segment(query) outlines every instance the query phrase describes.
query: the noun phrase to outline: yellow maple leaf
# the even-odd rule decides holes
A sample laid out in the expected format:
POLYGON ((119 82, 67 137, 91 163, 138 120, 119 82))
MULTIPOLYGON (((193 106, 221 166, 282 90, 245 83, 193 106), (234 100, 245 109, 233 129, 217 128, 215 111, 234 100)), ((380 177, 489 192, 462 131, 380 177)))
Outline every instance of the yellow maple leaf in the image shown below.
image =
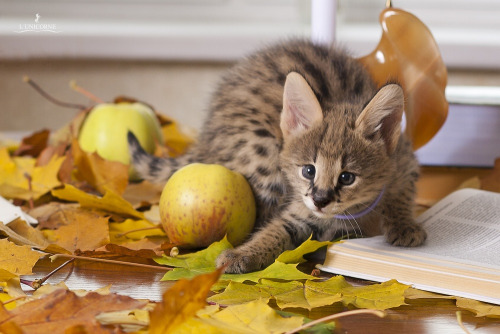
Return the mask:
POLYGON ((484 316, 494 318, 500 318, 500 306, 481 302, 480 301, 464 298, 456 297, 456 307, 463 308, 475 313, 476 317, 482 317, 484 316))
POLYGON ((303 308, 311 310, 313 308, 329 305, 342 300, 341 290, 350 286, 342 276, 335 276, 328 280, 324 281, 316 281, 308 280, 304 282, 298 281, 285 282, 262 279, 259 284, 253 285, 235 282, 230 282, 224 292, 211 297, 207 300, 223 305, 232 305, 243 304, 255 300, 267 301, 271 298, 274 298, 279 308, 303 308))
POLYGON ((258 334, 275 333, 281 333, 292 330, 299 327, 303 324, 304 318, 300 316, 291 316, 283 317, 268 305, 266 301, 260 300, 256 300, 245 304, 230 306, 218 312, 205 316, 199 316, 201 322, 210 325, 219 329, 219 333, 254 333, 258 334))
POLYGON ((61 199, 74 202, 78 202, 82 208, 96 209, 137 218, 144 219, 144 214, 134 209, 131 204, 124 199, 120 195, 109 189, 105 193, 103 197, 94 196, 78 189, 71 185, 65 183, 64 188, 52 190, 52 195, 61 199))
POLYGON ((21 246, 18 246, 6 239, 0 239, 0 280, 5 281, 19 275, 28 275, 32 274, 32 269, 38 260, 40 258, 46 254, 38 252, 31 249, 31 247, 25 245, 21 246))
POLYGON ((145 238, 154 236, 157 237, 166 237, 166 235, 161 228, 159 228, 157 224, 154 224, 147 220, 140 220, 128 219, 123 222, 110 223, 109 226, 110 230, 109 231, 111 242, 114 243, 119 244, 124 241, 136 240, 140 240, 145 238), (137 229, 143 229, 145 230, 128 233, 127 232, 137 229), (125 237, 121 235, 127 233, 125 237))
POLYGON ((379 310, 383 310, 394 307, 397 307, 406 303, 404 301, 405 297, 405 290, 409 288, 409 286, 400 283, 395 280, 391 280, 383 283, 356 287, 346 287, 342 291, 344 305, 351 304, 359 308, 369 308, 379 310))
POLYGON ((36 159, 25 157, 19 157, 11 158, 6 148, 1 148, 0 153, 0 195, 7 198, 17 198, 25 200, 33 199, 37 199, 54 188, 60 185, 57 175, 61 166, 66 157, 52 157, 48 164, 41 166, 36 166, 36 159), (29 176, 31 179, 31 186, 28 178, 29 176))

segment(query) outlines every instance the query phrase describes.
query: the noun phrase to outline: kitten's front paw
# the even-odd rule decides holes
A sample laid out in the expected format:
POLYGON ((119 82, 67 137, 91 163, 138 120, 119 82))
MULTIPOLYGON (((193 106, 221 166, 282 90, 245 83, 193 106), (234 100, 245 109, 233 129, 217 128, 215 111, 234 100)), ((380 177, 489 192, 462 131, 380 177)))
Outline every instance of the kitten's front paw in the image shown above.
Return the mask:
POLYGON ((414 223, 412 224, 400 224, 390 227, 386 233, 386 238, 387 242, 395 246, 399 246, 412 247, 421 245, 426 240, 427 234, 421 225, 414 223))
POLYGON ((219 255, 216 261, 217 267, 226 266, 225 273, 230 273, 237 274, 246 273, 254 271, 260 270, 262 265, 259 261, 258 257, 254 255, 248 255, 248 253, 243 252, 238 249, 228 249, 219 255))

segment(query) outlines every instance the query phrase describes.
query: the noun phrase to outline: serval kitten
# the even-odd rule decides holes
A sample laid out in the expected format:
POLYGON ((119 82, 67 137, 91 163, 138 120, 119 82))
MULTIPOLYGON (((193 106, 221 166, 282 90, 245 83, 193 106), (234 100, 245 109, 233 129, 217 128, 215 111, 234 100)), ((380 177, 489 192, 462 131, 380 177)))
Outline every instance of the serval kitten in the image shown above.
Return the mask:
POLYGON ((400 131, 404 102, 402 87, 391 83, 378 90, 363 66, 341 50, 319 46, 307 41, 292 40, 262 50, 244 59, 226 73, 212 97, 207 118, 197 143, 187 155, 177 159, 152 157, 144 152, 133 135, 129 134, 129 143, 134 165, 143 178, 158 183, 163 183, 179 168, 189 163, 197 162, 223 165, 244 175, 252 187, 257 203, 257 228, 245 243, 220 255, 216 265, 227 265, 226 273, 243 273, 265 268, 284 250, 293 249, 312 235, 316 240, 330 240, 339 232, 354 230, 365 234, 384 233, 389 244, 401 246, 418 246, 426 240, 426 232, 413 219, 415 183, 418 177, 418 166, 409 141, 400 131))

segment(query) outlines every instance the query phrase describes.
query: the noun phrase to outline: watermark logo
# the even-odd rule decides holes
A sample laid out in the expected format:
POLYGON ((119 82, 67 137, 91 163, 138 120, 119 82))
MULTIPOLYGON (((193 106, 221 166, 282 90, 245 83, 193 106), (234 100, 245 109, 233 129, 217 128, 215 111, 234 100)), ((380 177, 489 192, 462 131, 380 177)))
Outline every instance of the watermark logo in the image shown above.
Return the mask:
POLYGON ((19 30, 16 30, 13 32, 20 33, 34 32, 37 33, 43 32, 56 33, 60 33, 61 31, 56 29, 57 28, 56 24, 39 23, 42 16, 38 13, 36 13, 35 16, 34 23, 20 24, 19 25, 19 30))

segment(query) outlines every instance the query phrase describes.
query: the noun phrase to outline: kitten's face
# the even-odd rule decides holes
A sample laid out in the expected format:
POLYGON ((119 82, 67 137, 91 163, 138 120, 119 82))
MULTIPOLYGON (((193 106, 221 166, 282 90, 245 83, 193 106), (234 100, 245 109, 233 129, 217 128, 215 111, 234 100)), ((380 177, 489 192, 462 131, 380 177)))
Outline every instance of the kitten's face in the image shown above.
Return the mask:
MULTIPOLYGON (((362 209, 376 198, 390 177, 393 166, 387 153, 386 147, 382 139, 376 136, 368 139, 354 127, 354 121, 343 118, 332 120, 327 116, 323 122, 286 143, 281 157, 286 163, 283 167, 288 178, 295 190, 295 194, 299 195, 307 208, 315 215, 320 218, 330 218, 338 214, 353 214, 362 209)), ((334 113, 338 115, 344 113, 334 113)))
POLYGON ((341 213, 350 215, 370 204, 383 189, 395 166, 390 156, 394 151, 400 137, 400 123, 404 105, 404 95, 401 87, 395 84, 383 86, 366 105, 361 101, 339 104, 323 110, 314 93, 304 78, 293 71, 287 77, 284 88, 283 101, 283 109, 280 122, 284 143, 281 159, 281 167, 294 189, 293 195, 300 196, 307 208, 320 218, 329 218, 341 213))

